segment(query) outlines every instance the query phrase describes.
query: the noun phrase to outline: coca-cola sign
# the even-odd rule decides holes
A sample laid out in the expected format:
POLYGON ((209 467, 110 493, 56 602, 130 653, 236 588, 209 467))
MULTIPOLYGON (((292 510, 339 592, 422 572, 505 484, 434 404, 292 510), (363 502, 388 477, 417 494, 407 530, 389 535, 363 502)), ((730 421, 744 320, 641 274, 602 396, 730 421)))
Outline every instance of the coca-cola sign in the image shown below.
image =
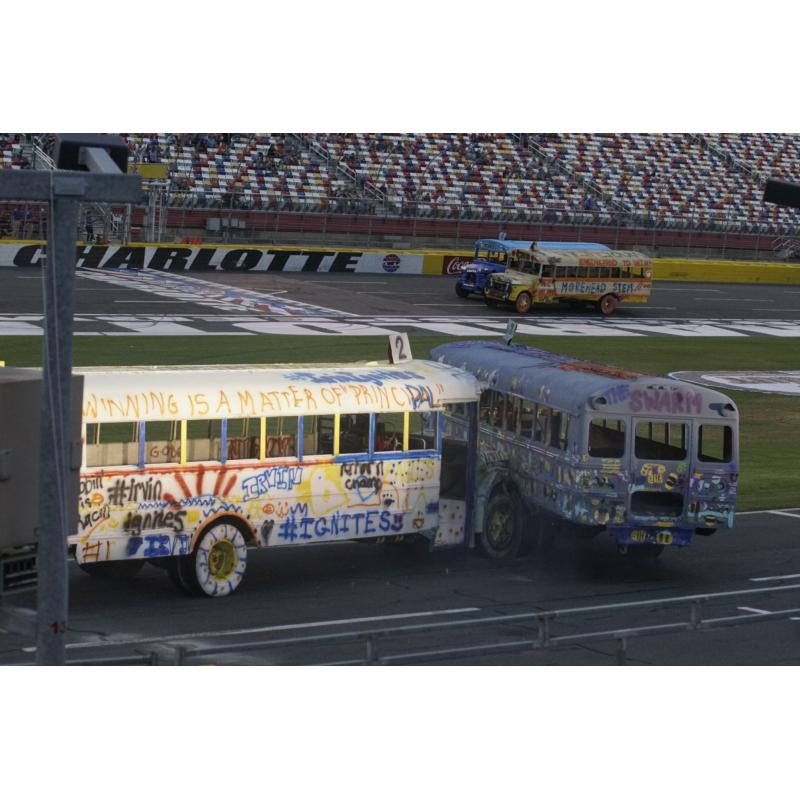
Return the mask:
POLYGON ((456 275, 460 273, 461 268, 471 265, 473 262, 471 258, 462 256, 445 256, 443 260, 442 274, 447 275, 456 275))

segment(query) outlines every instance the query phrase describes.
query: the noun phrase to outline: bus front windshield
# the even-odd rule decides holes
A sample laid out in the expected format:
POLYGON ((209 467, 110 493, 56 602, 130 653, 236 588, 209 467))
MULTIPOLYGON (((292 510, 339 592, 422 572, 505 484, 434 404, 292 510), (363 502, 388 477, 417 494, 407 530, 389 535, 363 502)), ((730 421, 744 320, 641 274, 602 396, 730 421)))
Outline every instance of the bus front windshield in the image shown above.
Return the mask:
POLYGON ((539 276, 540 264, 524 257, 514 256, 509 259, 509 263, 507 269, 527 274, 539 276))
POLYGON ((497 251, 476 247, 475 254, 475 259, 485 261, 492 263, 504 264, 506 261, 506 252, 497 251))

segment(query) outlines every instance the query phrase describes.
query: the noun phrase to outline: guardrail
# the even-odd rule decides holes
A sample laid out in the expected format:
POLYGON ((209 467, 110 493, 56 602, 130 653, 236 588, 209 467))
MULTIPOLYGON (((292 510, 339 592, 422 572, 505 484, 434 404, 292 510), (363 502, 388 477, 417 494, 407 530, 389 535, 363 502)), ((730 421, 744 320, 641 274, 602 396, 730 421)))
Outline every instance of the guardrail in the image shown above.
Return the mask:
POLYGON ((141 654, 97 659, 69 660, 69 665, 149 664, 187 665, 200 659, 213 659, 220 656, 290 648, 311 648, 349 643, 360 644, 364 648, 362 656, 344 660, 308 660, 301 663, 313 665, 386 665, 499 655, 549 649, 560 649, 598 642, 612 642, 616 644, 615 658, 618 665, 626 664, 628 643, 631 639, 672 633, 701 632, 800 617, 800 607, 755 613, 703 618, 703 606, 711 602, 728 601, 800 590, 800 584, 728 592, 700 594, 661 599, 492 616, 481 618, 378 628, 318 635, 267 639, 199 647, 185 644, 160 644, 141 654), (536 635, 503 642, 482 642, 386 653, 386 646, 392 638, 423 634, 468 632, 509 625, 517 626, 534 625, 536 635), (612 628, 587 632, 554 634, 553 626, 561 621, 583 615, 623 613, 642 610, 682 608, 688 610, 688 617, 680 621, 612 628))

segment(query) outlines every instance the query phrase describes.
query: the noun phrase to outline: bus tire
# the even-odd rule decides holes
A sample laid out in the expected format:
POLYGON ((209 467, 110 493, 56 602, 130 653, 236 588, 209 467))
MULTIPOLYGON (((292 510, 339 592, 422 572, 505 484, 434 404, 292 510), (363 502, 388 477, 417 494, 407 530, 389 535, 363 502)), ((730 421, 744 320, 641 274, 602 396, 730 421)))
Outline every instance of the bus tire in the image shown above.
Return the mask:
POLYGON ((710 536, 716 533, 718 529, 716 528, 695 528, 695 534, 699 536, 710 536))
POLYGON ((494 559, 504 559, 515 558, 523 554, 527 542, 522 527, 522 517, 518 501, 505 491, 500 491, 490 500, 487 507, 483 531, 480 537, 481 551, 487 556, 494 559))
POLYGON ((455 292, 459 298, 466 298, 469 296, 470 292, 457 283, 455 286, 455 292))
POLYGON ((484 296, 485 301, 486 305, 491 308, 496 308, 499 306, 499 302, 491 298, 484 296))
POLYGON ((528 313, 532 305, 532 298, 530 294, 526 292, 523 292, 519 294, 514 303, 515 309, 518 313, 523 314, 528 313))
POLYGON ((611 316, 615 311, 618 301, 614 295, 610 294, 606 294, 599 300, 597 305, 598 309, 603 316, 611 316))
POLYGON ((229 520, 218 520, 202 532, 193 551, 189 555, 177 557, 178 582, 181 587, 195 595, 211 597, 220 597, 230 595, 241 583, 246 569, 247 559, 247 543, 243 532, 229 520))
POLYGON ((78 563, 78 567, 84 572, 89 575, 96 578, 119 581, 128 581, 133 579, 140 571, 143 567, 145 562, 141 559, 128 559, 122 560, 78 563))

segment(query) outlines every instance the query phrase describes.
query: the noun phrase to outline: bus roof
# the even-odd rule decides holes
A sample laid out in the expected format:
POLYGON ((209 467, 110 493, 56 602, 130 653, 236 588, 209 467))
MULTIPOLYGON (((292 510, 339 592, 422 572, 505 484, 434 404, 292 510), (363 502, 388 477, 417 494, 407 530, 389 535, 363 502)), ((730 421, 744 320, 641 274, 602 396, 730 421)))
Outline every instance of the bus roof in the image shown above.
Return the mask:
POLYGON ((513 249, 529 249, 535 244, 533 241, 494 239, 480 239, 476 241, 476 248, 483 248, 498 252, 507 252, 513 249))
POLYGON ((598 243, 582 242, 534 242, 535 248, 541 250, 598 250, 607 251, 612 249, 606 245, 598 243))
POLYGON ((683 390, 684 395, 699 398, 695 413, 711 414, 728 404, 728 412, 718 411, 723 416, 736 416, 735 407, 724 394, 706 389, 700 394, 697 387, 674 379, 647 375, 565 356, 526 346, 483 341, 463 341, 440 345, 431 351, 432 358, 466 369, 475 374, 485 387, 525 397, 577 414, 586 410, 588 405, 599 411, 618 413, 637 411, 634 401, 638 391, 641 410, 659 415, 681 413, 684 406, 672 401, 673 390, 683 390))
POLYGON ((448 365, 425 360, 415 360, 394 366, 385 362, 327 365, 134 367, 110 368, 81 368, 74 371, 84 376, 83 422, 103 422, 230 418, 314 414, 423 411, 441 409, 445 403, 475 402, 479 396, 479 385, 474 376, 448 365))
POLYGON ((528 254, 534 259, 550 264, 558 264, 563 261, 570 262, 575 262, 582 266, 625 266, 622 261, 639 262, 636 266, 643 266, 643 261, 648 265, 652 265, 652 259, 648 256, 637 251, 619 250, 612 250, 606 247, 603 251, 598 250, 566 249, 557 249, 543 250, 539 248, 537 243, 536 247, 529 249, 520 248, 521 252, 528 254))

